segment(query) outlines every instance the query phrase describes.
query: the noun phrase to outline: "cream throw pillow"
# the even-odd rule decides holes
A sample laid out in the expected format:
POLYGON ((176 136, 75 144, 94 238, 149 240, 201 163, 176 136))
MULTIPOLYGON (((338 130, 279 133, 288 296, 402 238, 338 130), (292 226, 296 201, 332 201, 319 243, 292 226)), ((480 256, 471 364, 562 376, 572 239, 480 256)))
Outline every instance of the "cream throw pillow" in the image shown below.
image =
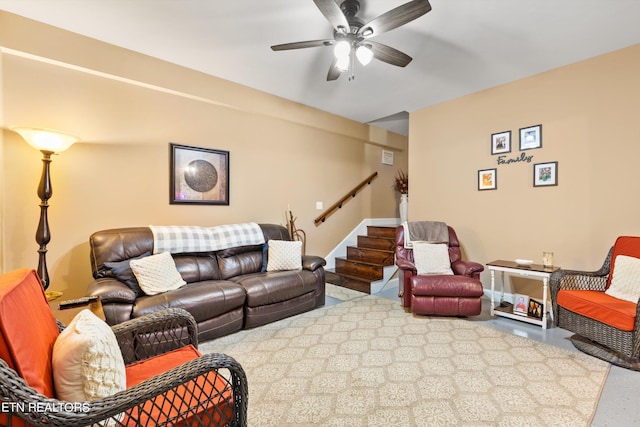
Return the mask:
POLYGON ((148 295, 156 295, 168 291, 177 289, 187 283, 182 278, 176 267, 174 260, 169 252, 164 252, 159 254, 146 257, 139 259, 132 259, 130 263, 130 267, 139 283, 140 288, 148 295))
POLYGON ((124 361, 114 333, 108 325, 89 310, 85 309, 78 313, 70 323, 60 334, 56 340, 53 349, 52 362, 54 382, 57 398, 64 401, 77 402, 91 401, 107 397, 126 389, 126 375, 124 361))
POLYGON ((444 244, 435 244, 421 241, 413 242, 413 249, 414 261, 418 275, 453 275, 453 271, 451 270, 451 266, 448 249, 448 245, 444 244))
POLYGON ((268 240, 268 255, 267 272, 285 270, 298 270, 302 269, 302 241, 297 241, 268 240))
POLYGON ((640 297, 640 259, 624 255, 618 255, 614 261, 613 276, 609 288, 604 292, 613 297, 632 302, 637 303, 640 297))

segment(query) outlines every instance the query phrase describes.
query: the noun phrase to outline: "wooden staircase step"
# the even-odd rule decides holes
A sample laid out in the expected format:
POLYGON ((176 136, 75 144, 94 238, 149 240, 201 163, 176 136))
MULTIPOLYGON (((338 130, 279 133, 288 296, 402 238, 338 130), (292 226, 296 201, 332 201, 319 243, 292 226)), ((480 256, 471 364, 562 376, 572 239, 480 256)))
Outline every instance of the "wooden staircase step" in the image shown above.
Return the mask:
POLYGON ((349 246, 347 249, 347 259, 366 262, 374 264, 385 265, 394 265, 394 251, 349 246))
POLYGON ((359 235, 361 236, 357 236, 357 246, 361 248, 379 249, 382 250, 393 251, 395 248, 395 244, 394 240, 387 238, 365 236, 359 235))
POLYGON ((326 282, 339 286, 358 291, 370 294, 371 292, 371 281, 366 280, 358 277, 351 276, 344 274, 338 274, 330 270, 326 270, 326 282))
POLYGON ((367 280, 379 280, 383 278, 384 272, 384 266, 377 264, 373 264, 360 261, 355 261, 340 257, 335 258, 335 272, 348 275, 353 276, 367 280))
POLYGON ((390 238, 395 241, 396 226, 367 226, 367 236, 372 237, 390 238))

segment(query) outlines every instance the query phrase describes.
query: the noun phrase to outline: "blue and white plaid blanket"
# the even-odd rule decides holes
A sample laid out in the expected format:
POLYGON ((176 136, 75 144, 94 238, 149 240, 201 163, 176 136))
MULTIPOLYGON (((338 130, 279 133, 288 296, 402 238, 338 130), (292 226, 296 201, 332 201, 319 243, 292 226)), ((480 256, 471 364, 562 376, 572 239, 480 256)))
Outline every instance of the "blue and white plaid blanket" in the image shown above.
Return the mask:
POLYGON ((190 253, 215 251, 240 246, 257 245, 265 242, 261 228, 255 223, 243 223, 210 227, 188 226, 150 226, 154 241, 153 254, 165 252, 176 253, 190 253))

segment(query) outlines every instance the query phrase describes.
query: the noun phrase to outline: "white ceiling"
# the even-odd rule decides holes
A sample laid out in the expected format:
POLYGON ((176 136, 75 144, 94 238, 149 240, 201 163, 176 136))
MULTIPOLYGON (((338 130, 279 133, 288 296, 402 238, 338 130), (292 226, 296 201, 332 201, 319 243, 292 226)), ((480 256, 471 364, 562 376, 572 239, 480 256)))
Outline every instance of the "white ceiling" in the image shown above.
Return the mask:
MULTIPOLYGON (((373 122, 386 129, 407 135, 408 113, 441 102, 631 45, 640 43, 640 0, 430 0, 432 11, 412 22, 373 39, 403 51, 415 59, 404 69, 374 60, 366 68, 358 66, 354 81, 348 81, 345 74, 332 83, 325 80, 332 57, 332 48, 324 47, 273 52, 270 45, 299 41, 332 38, 332 28, 311 0, 0 0, 0 9, 159 58, 361 122, 373 122)), ((366 22, 408 0, 361 0, 362 6, 358 15, 366 22)))

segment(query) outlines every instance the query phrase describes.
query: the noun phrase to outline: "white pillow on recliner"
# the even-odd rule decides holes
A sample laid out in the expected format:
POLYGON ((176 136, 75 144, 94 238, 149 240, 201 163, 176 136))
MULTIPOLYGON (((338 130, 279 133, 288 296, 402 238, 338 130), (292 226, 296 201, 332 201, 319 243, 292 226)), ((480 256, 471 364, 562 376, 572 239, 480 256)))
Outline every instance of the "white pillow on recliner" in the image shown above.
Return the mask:
POLYGON ((449 256, 448 245, 446 244, 436 244, 420 241, 413 242, 413 249, 414 261, 418 275, 452 275, 454 274, 451 268, 451 264, 449 256))
POLYGON ((613 297, 635 303, 640 299, 640 259, 624 255, 619 255, 614 259, 613 274, 610 287, 604 292, 613 297))

